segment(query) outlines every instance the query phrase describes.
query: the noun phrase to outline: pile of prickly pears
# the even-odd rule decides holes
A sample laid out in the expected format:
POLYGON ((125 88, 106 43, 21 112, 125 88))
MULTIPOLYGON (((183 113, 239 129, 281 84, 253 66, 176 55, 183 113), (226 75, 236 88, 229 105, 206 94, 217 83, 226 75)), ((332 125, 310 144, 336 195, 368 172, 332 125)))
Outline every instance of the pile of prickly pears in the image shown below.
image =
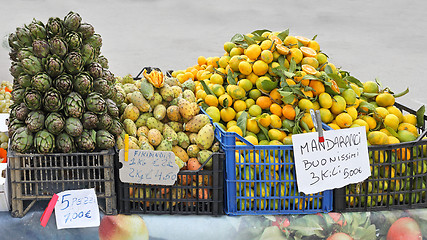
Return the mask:
POLYGON ((195 88, 195 84, 192 79, 181 84, 176 78, 167 77, 162 74, 163 82, 159 87, 155 87, 150 80, 143 77, 140 79, 135 79, 129 75, 122 77, 118 77, 115 87, 123 99, 122 103, 119 108, 124 129, 121 135, 117 137, 117 145, 119 149, 124 149, 124 138, 125 134, 129 134, 129 148, 134 149, 168 151, 173 151, 175 155, 175 160, 180 169, 187 169, 187 163, 189 159, 193 158, 197 159, 198 163, 208 169, 212 166, 211 160, 204 164, 212 153, 219 150, 219 143, 214 143, 214 129, 207 114, 201 113, 194 94, 195 88))

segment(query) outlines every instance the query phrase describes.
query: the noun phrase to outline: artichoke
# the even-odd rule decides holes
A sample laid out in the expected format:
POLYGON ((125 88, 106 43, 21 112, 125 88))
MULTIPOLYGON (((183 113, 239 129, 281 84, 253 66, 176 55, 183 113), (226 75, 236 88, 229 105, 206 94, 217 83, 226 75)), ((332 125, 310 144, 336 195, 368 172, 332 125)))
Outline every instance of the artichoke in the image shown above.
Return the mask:
POLYGON ((97 62, 104 68, 107 69, 109 68, 108 61, 108 59, 101 55, 100 57, 99 55, 96 61, 97 62))
POLYGON ((26 103, 22 103, 18 105, 14 108, 15 112, 15 118, 21 121, 25 121, 30 111, 25 104, 26 103))
POLYGON ((80 34, 76 32, 67 32, 64 38, 68 46, 69 51, 75 51, 79 50, 82 44, 82 40, 80 34))
POLYGON ((84 152, 92 152, 94 149, 95 151, 96 143, 96 132, 93 130, 84 130, 80 136, 76 137, 75 141, 78 149, 84 152))
POLYGON ((17 37, 15 33, 10 33, 12 34, 9 34, 8 38, 8 42, 9 46, 12 50, 17 50, 22 47, 19 45, 17 37))
POLYGON ((52 56, 47 58, 46 61, 45 68, 46 72, 50 77, 55 78, 60 75, 61 75, 64 70, 63 63, 63 61, 58 57, 54 55, 52 56))
POLYGON ((63 21, 59 18, 55 17, 57 18, 50 17, 52 18, 49 18, 47 23, 46 26, 47 33, 50 38, 55 37, 53 36, 58 36, 60 37, 64 35, 65 29, 64 31, 63 21))
POLYGON ((84 97, 90 93, 91 91, 92 93, 92 87, 93 83, 92 82, 92 78, 86 73, 80 73, 74 77, 73 86, 74 91, 78 93, 82 96, 84 97))
POLYGON ((80 53, 76 52, 70 52, 65 56, 64 65, 67 72, 71 74, 75 74, 79 73, 82 69, 84 64, 83 59, 80 53))
POLYGON ((33 51, 32 47, 27 47, 29 48, 23 48, 19 49, 19 50, 16 54, 16 59, 20 61, 21 61, 26 58, 34 55, 32 51, 33 51))
POLYGON ((98 130, 96 134, 96 146, 98 149, 105 150, 112 148, 115 144, 115 139, 113 135, 107 131, 105 130, 98 130))
POLYGON ((47 92, 46 92, 42 101, 44 110, 48 111, 49 112, 56 112, 62 109, 63 105, 63 101, 61 93, 57 90, 53 88, 52 88, 47 92))
POLYGON ((40 109, 41 105, 42 98, 40 92, 34 89, 30 89, 25 92, 24 102, 28 109, 31 110, 36 110, 40 109))
POLYGON ((30 32, 27 28, 23 27, 18 27, 16 30, 16 36, 17 44, 21 47, 30 47, 32 43, 32 37, 30 32))
POLYGON ((52 80, 50 76, 45 73, 40 73, 36 75, 35 75, 32 80, 32 88, 42 93, 46 92, 52 85, 52 80))
POLYGON ((55 148, 55 139, 54 135, 49 132, 45 130, 40 130, 42 131, 37 132, 34 137, 34 146, 38 153, 44 154, 47 153, 52 153, 55 148))
POLYGON ((15 88, 11 93, 12 99, 14 102, 15 103, 22 103, 25 96, 25 89, 21 88, 15 88))
POLYGON ((85 108, 85 103, 81 96, 77 93, 76 92, 72 92, 65 98, 64 103, 64 110, 65 116, 70 117, 79 118, 83 115, 85 108))
POLYGON ((84 42, 85 44, 89 44, 95 49, 99 49, 102 45, 102 39, 100 35, 99 34, 95 34, 85 40, 84 42))
POLYGON ((121 135, 120 134, 123 130, 123 124, 117 119, 113 119, 113 121, 110 128, 108 130, 109 132, 115 136, 121 135))
POLYGON ((83 126, 81 122, 78 118, 70 117, 65 120, 65 127, 64 129, 66 133, 73 137, 76 137, 81 135, 83 131, 83 126))
POLYGON ((51 54, 56 55, 62 58, 63 57, 67 54, 68 50, 66 42, 61 38, 59 37, 55 37, 51 39, 49 39, 49 46, 51 54))
POLYGON ((90 63, 94 60, 96 52, 94 48, 89 44, 85 44, 81 47, 80 52, 82 56, 83 60, 83 61, 85 64, 89 64, 90 63))
POLYGON ((70 31, 77 31, 81 24, 81 20, 82 20, 79 14, 71 11, 65 16, 63 23, 66 28, 70 31))
POLYGON ((103 78, 99 78, 95 80, 93 84, 94 91, 95 91, 99 93, 104 97, 107 97, 110 93, 111 95, 111 90, 110 86, 107 81, 103 78))
POLYGON ((65 121, 61 114, 53 112, 53 113, 48 114, 45 121, 45 126, 46 130, 55 135, 57 135, 59 134, 64 130, 65 126, 65 121))
POLYGON ((90 64, 89 64, 86 69, 87 71, 93 79, 95 79, 99 78, 103 76, 103 69, 101 65, 98 63, 94 62, 90 64))
POLYGON ((124 103, 126 99, 126 94, 123 89, 119 85, 115 85, 114 87, 116 91, 115 97, 113 98, 112 98, 114 102, 119 103, 124 103))
POLYGON ((109 84, 109 85, 113 85, 114 84, 116 80, 114 74, 109 71, 109 70, 104 68, 103 70, 103 74, 102 77, 106 79, 109 84))
POLYGON ((40 59, 32 55, 22 60, 21 61, 22 66, 24 71, 25 72, 30 75, 35 75, 38 73, 43 71, 43 67, 41 63, 40 59))
POLYGON ((46 39, 47 35, 47 33, 44 25, 42 22, 35 19, 33 19, 32 23, 26 26, 32 36, 32 39, 46 39))
POLYGON ((60 133, 56 138, 56 148, 58 152, 66 153, 70 153, 75 152, 75 147, 73 138, 69 135, 65 133, 60 133))
POLYGON ((87 109, 90 111, 94 112, 96 114, 102 114, 106 112, 107 110, 107 106, 105 101, 99 93, 93 92, 88 95, 85 101, 87 109))
POLYGON ((18 152, 23 153, 24 153, 30 150, 33 145, 33 139, 34 141, 33 133, 28 130, 27 127, 21 127, 15 130, 13 134, 10 143, 11 149, 18 152))
POLYGON ((13 135, 17 129, 21 128, 22 127, 26 127, 25 122, 23 121, 17 120, 19 119, 15 119, 11 120, 11 118, 8 125, 8 134, 9 136, 13 136, 13 135))
POLYGON ((10 68, 9 69, 10 72, 13 77, 16 78, 20 76, 24 71, 23 65, 21 63, 17 62, 12 62, 12 64, 10 68))
POLYGON ((67 95, 71 93, 73 89, 73 83, 72 78, 70 75, 64 74, 55 79, 53 84, 56 89, 63 95, 67 95))
POLYGON ((109 115, 106 113, 103 114, 98 116, 99 121, 97 127, 97 129, 102 130, 107 130, 111 127, 113 122, 113 118, 109 115))
POLYGON ((22 74, 16 78, 15 79, 18 84, 23 88, 31 87, 32 83, 31 84, 32 78, 30 75, 24 74, 22 74))
POLYGON ((38 57, 40 58, 44 58, 47 57, 50 51, 49 49, 50 49, 48 42, 45 40, 34 40, 32 44, 33 54, 38 57))
POLYGON ((94 35, 95 31, 93 26, 91 24, 87 23, 81 23, 81 24, 77 30, 81 35, 83 40, 89 38, 94 35))
POLYGON ((107 110, 108 114, 112 117, 119 117, 119 110, 116 104, 113 100, 109 99, 105 99, 105 101, 107 105, 107 110))
POLYGON ((44 127, 45 120, 45 116, 43 112, 39 110, 35 111, 30 112, 25 120, 25 124, 27 125, 28 130, 32 132, 36 132, 41 131, 44 127))
POLYGON ((98 125, 99 120, 97 115, 95 113, 88 111, 83 114, 82 121, 83 127, 86 129, 95 129, 98 125))

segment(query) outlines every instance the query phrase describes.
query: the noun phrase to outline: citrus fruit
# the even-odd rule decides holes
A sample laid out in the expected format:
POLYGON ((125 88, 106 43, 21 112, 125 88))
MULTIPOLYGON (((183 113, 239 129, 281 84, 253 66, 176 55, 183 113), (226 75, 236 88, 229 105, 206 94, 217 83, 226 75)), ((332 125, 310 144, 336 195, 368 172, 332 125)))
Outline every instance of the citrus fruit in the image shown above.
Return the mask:
POLYGON ((268 131, 268 135, 271 141, 275 140, 280 141, 284 140, 282 139, 286 136, 284 133, 277 129, 271 129, 268 131))
POLYGON ((250 63, 246 61, 241 61, 238 66, 239 72, 245 75, 249 75, 252 71, 252 67, 250 63))
POLYGON ((257 76, 261 76, 267 73, 268 71, 268 64, 265 62, 261 60, 256 60, 258 61, 255 61, 252 67, 253 69, 253 73, 257 75, 257 76))
POLYGON ((294 36, 290 36, 290 35, 286 37, 283 42, 284 45, 289 47, 292 48, 298 48, 298 41, 294 36))
POLYGON ((396 115, 392 114, 388 114, 385 118, 384 121, 384 125, 390 127, 395 131, 397 131, 399 124, 399 119, 396 115))
POLYGON ((262 126, 267 128, 270 124, 271 122, 271 118, 269 114, 263 114, 258 120, 259 124, 263 125, 262 126))
POLYGON ((344 111, 346 107, 346 103, 345 99, 341 96, 339 95, 337 95, 333 97, 332 105, 330 109, 330 110, 333 114, 337 115, 344 111))
POLYGON ((314 128, 314 124, 312 120, 311 115, 310 113, 306 112, 301 119, 301 122, 305 122, 307 125, 309 129, 313 129, 314 128))
POLYGON ((334 117, 330 111, 329 109, 325 108, 321 108, 319 109, 320 113, 322 122, 326 123, 330 123, 334 118, 334 117))
POLYGON ((285 105, 282 109, 282 114, 286 119, 290 120, 294 120, 296 115, 296 112, 293 106, 289 104, 285 105))
POLYGON ((318 68, 319 64, 317 59, 314 57, 304 57, 301 62, 301 65, 307 64, 315 68, 315 69, 318 68))
POLYGON ((352 88, 348 88, 344 90, 341 94, 341 96, 345 99, 346 103, 346 104, 351 105, 353 105, 354 104, 356 100, 356 96, 357 96, 355 92, 352 88))
POLYGON ((269 39, 266 40, 262 41, 260 45, 260 46, 262 50, 266 50, 270 49, 273 50, 272 46, 273 47, 272 41, 269 39))
POLYGON ((243 134, 242 129, 236 125, 235 125, 231 126, 231 127, 227 129, 227 132, 234 132, 242 136, 243 134))
POLYGON ((296 48, 292 48, 291 47, 290 52, 287 56, 287 59, 290 63, 292 58, 294 60, 296 64, 300 63, 303 57, 303 55, 300 49, 296 48))
POLYGON ((387 111, 391 114, 392 114, 396 115, 399 119, 399 123, 402 122, 403 122, 403 115, 401 111, 401 109, 400 111, 397 107, 393 106, 388 106, 390 107, 386 107, 387 111))
POLYGON ((269 109, 271 113, 279 117, 283 116, 282 115, 282 109, 280 105, 276 103, 273 103, 271 104, 269 109))
POLYGON ((244 53, 244 49, 243 49, 239 47, 235 47, 231 49, 229 53, 230 58, 231 57, 241 55, 244 53))
POLYGON ((255 104, 255 100, 251 99, 253 98, 249 98, 245 100, 246 107, 248 108, 255 104))
POLYGON ((373 117, 365 115, 365 116, 362 117, 363 120, 367 123, 368 123, 369 129, 371 130, 375 128, 376 128, 377 124, 376 120, 373 117))
POLYGON ((246 110, 246 105, 245 101, 241 100, 236 100, 233 105, 234 110, 238 112, 246 110))
POLYGON ((237 125, 237 122, 234 120, 230 120, 232 121, 227 122, 226 126, 228 130, 231 126, 233 126, 237 125))
POLYGON ((304 57, 315 57, 317 56, 317 52, 313 49, 308 47, 301 47, 300 49, 303 54, 304 57))
POLYGON ((257 44, 252 44, 247 48, 245 49, 244 53, 248 58, 252 60, 256 60, 260 55, 262 50, 260 46, 257 44))
POLYGON ((295 38, 305 46, 307 46, 309 43, 310 41, 311 40, 307 38, 302 36, 295 36, 295 38))
POLYGON ((223 46, 225 51, 229 53, 230 52, 232 48, 236 47, 236 44, 235 44, 231 42, 225 42, 223 46))
POLYGON ((255 89, 253 89, 249 91, 249 94, 248 94, 251 99, 256 100, 263 94, 259 91, 261 90, 255 89))
POLYGON ((271 116, 270 114, 271 121, 270 125, 274 128, 281 128, 282 126, 282 122, 279 116, 278 116, 274 114, 272 114, 271 116))
POLYGON ((335 120, 336 120, 338 126, 342 128, 347 128, 351 126, 353 120, 349 113, 345 113, 343 112, 336 116, 335 120))
POLYGON ((372 145, 381 145, 388 144, 388 137, 385 133, 378 131, 373 131, 368 134, 368 142, 372 145))
POLYGON ((216 96, 214 95, 209 94, 209 95, 206 96, 204 100, 207 105, 216 107, 217 105, 218 107, 218 100, 216 96))
POLYGON ((378 93, 379 89, 379 88, 378 84, 372 81, 367 81, 363 83, 363 91, 367 93, 378 93))
POLYGON ((412 124, 403 122, 404 123, 400 123, 397 129, 398 131, 402 130, 406 130, 410 132, 416 136, 417 138, 418 134, 419 136, 417 128, 413 125, 412 124))
POLYGON ((394 96, 389 93, 385 92, 384 93, 380 93, 376 98, 375 100, 378 105, 378 106, 382 107, 386 107, 391 106, 395 103, 395 99, 394 96))
POLYGON ((362 119, 357 119, 353 121, 353 124, 356 124, 360 126, 364 126, 366 130, 366 133, 368 133, 370 129, 369 126, 369 124, 365 121, 362 119))
POLYGON ((261 60, 268 64, 272 62, 274 58, 273 55, 273 53, 269 50, 263 50, 261 53, 261 60))
POLYGON ((355 107, 353 106, 346 108, 346 112, 351 116, 353 120, 357 119, 358 113, 355 107))
POLYGON ((403 121, 401 122, 408 123, 409 123, 415 126, 416 126, 417 122, 417 117, 413 114, 406 114, 404 115, 403 116, 403 121))
POLYGON ((318 62, 319 66, 322 65, 327 62, 327 57, 326 55, 322 53, 318 53, 316 56, 316 58, 318 62))
POLYGON ((323 93, 325 92, 325 88, 324 84, 320 81, 316 80, 311 80, 309 86, 310 88, 311 86, 314 90, 313 89, 313 94, 314 96, 318 96, 323 93))
POLYGON ((213 84, 211 89, 214 94, 218 97, 224 94, 225 92, 225 91, 224 87, 220 84, 213 84))
POLYGON ((210 77, 210 82, 214 84, 218 84, 222 85, 223 83, 223 78, 220 74, 216 73, 214 74, 210 77))
POLYGON ((263 109, 267 109, 271 106, 272 102, 270 98, 266 96, 261 96, 257 98, 256 103, 259 106, 263 109))
POLYGON ((310 100, 306 99, 301 99, 298 103, 298 107, 302 110, 307 111, 305 112, 309 112, 309 110, 313 108, 313 104, 310 100))
POLYGON ((238 82, 238 86, 242 87, 246 92, 250 91, 252 89, 253 85, 251 81, 247 79, 242 79, 238 82))
POLYGON ((261 115, 262 111, 262 108, 259 106, 255 104, 256 105, 251 105, 253 106, 249 107, 248 111, 249 115, 252 115, 250 116, 255 117, 261 115))
POLYGON ((247 119, 247 122, 246 129, 251 132, 256 134, 259 133, 260 129, 256 120, 254 119, 247 119))
POLYGON ((318 98, 320 106, 323 108, 330 108, 332 105, 332 98, 329 93, 324 92, 322 93, 320 93, 318 98))
POLYGON ((310 40, 310 41, 307 46, 308 47, 313 49, 317 52, 321 51, 320 50, 320 45, 314 40, 310 40))
POLYGON ((212 118, 213 122, 219 122, 220 120, 220 112, 218 108, 216 107, 211 106, 206 109, 206 113, 212 118))
POLYGON ((233 103, 233 101, 231 97, 227 94, 222 94, 224 95, 219 96, 218 101, 221 106, 226 107, 230 107, 233 103), (225 103, 224 100, 227 99, 227 106, 224 106, 225 103))

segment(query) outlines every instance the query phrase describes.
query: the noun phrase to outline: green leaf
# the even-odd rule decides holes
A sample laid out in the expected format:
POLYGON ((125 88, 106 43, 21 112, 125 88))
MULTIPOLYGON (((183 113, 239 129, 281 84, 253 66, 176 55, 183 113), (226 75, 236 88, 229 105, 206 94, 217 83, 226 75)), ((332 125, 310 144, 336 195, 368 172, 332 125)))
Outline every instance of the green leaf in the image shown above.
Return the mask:
POLYGON ((324 69, 324 72, 327 74, 332 74, 333 72, 332 68, 328 65, 326 65, 324 69))
POLYGON ((315 76, 307 74, 308 75, 306 75, 302 78, 303 80, 306 79, 315 80, 319 80, 319 78, 315 76))
POLYGON ((253 40, 262 42, 263 41, 269 39, 261 36, 255 35, 252 37, 253 40))
POLYGON ((284 55, 280 55, 278 59, 277 60, 279 64, 279 65, 284 67, 285 61, 286 59, 284 55))
MULTIPOLYGON (((296 75, 293 73, 288 71, 284 71, 284 75, 288 78, 292 78, 296 75)), ((293 59, 292 60, 293 62, 293 59)))
POLYGON ((254 44, 256 44, 256 41, 249 37, 245 35, 243 36, 245 40, 249 45, 254 44))
POLYGON ((393 95, 395 98, 403 96, 409 92, 409 88, 408 88, 402 92, 397 94, 393 94, 393 95))
POLYGON ((206 94, 210 95, 214 95, 215 97, 215 95, 212 91, 207 85, 203 79, 202 81, 200 81, 203 87, 203 88, 206 93, 206 94))
POLYGON ((425 123, 424 119, 425 109, 425 105, 422 106, 418 109, 416 113, 417 123, 417 127, 420 128, 424 126, 424 121, 425 123))
POLYGON ((283 41, 289 34, 289 29, 288 29, 284 31, 283 31, 276 36, 283 41))
POLYGON ((380 78, 375 78, 375 81, 380 88, 381 90, 383 88, 380 80, 378 79, 380 78))
POLYGON ((228 98, 226 98, 224 99, 222 104, 223 108, 227 108, 229 103, 229 102, 228 98))
POLYGON ((248 116, 248 114, 245 110, 239 117, 237 120, 237 126, 241 128, 243 135, 244 138, 246 135, 246 128, 248 116))
POLYGON ((312 40, 314 41, 317 37, 317 35, 313 36, 312 40))
POLYGON ((265 29, 261 29, 263 30, 256 30, 252 32, 253 35, 257 35, 260 36, 265 32, 270 32, 272 31, 265 29))
POLYGON ((294 59, 292 58, 290 62, 289 72, 294 73, 296 69, 296 63, 294 59))
POLYGON ((233 73, 230 69, 228 70, 227 79, 228 83, 232 85, 236 85, 237 83, 235 80, 235 78, 233 73))
POLYGON ((347 76, 343 78, 345 80, 351 82, 355 84, 359 87, 363 87, 363 83, 359 82, 361 81, 356 78, 352 76, 347 76))
POLYGON ((300 48, 304 46, 301 42, 300 42, 299 41, 297 42, 298 48, 300 48))
POLYGON ((375 107, 371 104, 367 102, 363 101, 361 101, 359 105, 359 108, 366 108, 370 111, 373 112, 375 111, 375 107))
POLYGON ((391 133, 389 134, 391 134, 395 137, 399 139, 399 135, 395 132, 397 131, 394 131, 394 129, 388 126, 385 126, 385 129, 391 133))
POLYGON ((277 87, 278 83, 274 81, 265 80, 261 82, 262 88, 267 91, 271 91, 275 88, 277 87))
POLYGON ((265 136, 268 141, 270 141, 270 139, 268 135, 268 129, 264 127, 260 124, 257 122, 260 129, 265 136))
POLYGON ((278 92, 280 93, 282 97, 282 101, 287 104, 288 104, 292 103, 295 97, 296 96, 292 93, 294 92, 287 92, 279 90, 278 92))
POLYGON ((207 111, 206 110, 209 106, 209 105, 203 102, 202 101, 201 106, 203 109, 203 110, 207 111))
POLYGON ((305 121, 300 121, 300 125, 302 126, 305 131, 310 132, 310 130, 307 124, 308 123, 303 122, 305 121))
POLYGON ((231 38, 231 42, 236 43, 236 42, 240 42, 244 41, 244 38, 242 34, 236 34, 231 38))

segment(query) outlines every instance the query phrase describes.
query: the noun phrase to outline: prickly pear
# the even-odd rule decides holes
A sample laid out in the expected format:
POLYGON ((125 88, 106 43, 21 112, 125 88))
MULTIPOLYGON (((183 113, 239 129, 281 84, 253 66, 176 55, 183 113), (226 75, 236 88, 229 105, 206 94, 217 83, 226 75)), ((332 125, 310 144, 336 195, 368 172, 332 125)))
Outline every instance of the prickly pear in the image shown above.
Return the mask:
POLYGON ((183 124, 179 122, 177 122, 171 121, 173 122, 168 122, 167 125, 171 127, 174 131, 178 133, 178 132, 182 132, 183 130, 183 124))
POLYGON ((155 92, 153 97, 152 100, 149 101, 149 105, 150 105, 152 109, 156 108, 154 107, 161 103, 163 99, 162 100, 162 96, 159 93, 155 92))
POLYGON ((197 144, 197 133, 189 133, 188 136, 191 144, 197 144))
POLYGON ((146 126, 150 129, 154 129, 153 128, 157 129, 162 132, 163 130, 163 126, 164 124, 159 121, 155 118, 153 117, 149 117, 146 122, 146 126))
POLYGON ((193 108, 190 103, 190 102, 183 98, 180 98, 178 102, 179 110, 180 113, 183 118, 189 120, 194 116, 194 112, 193 108))
POLYGON ((153 115, 156 119, 160 121, 164 119, 166 115, 166 107, 164 105, 160 104, 158 105, 154 108, 153 115))
POLYGON ((146 122, 148 118, 153 116, 153 114, 148 112, 149 113, 142 113, 135 122, 135 123, 137 127, 146 126, 146 122))
POLYGON ((153 146, 147 142, 142 142, 140 146, 140 149, 143 150, 148 150, 153 151, 155 150, 153 146))
POLYGON ((160 144, 160 145, 157 146, 156 150, 159 151, 172 151, 172 144, 170 139, 163 139, 160 144))
POLYGON ((199 148, 206 150, 210 148, 212 146, 214 139, 214 130, 212 124, 209 123, 202 127, 197 136, 196 141, 199 148))
POLYGON ((118 150, 119 149, 124 149, 124 141, 122 137, 121 136, 117 136, 116 142, 118 150))
POLYGON ((135 91, 133 92, 128 94, 127 97, 128 101, 134 104, 140 111, 141 112, 149 112, 151 109, 151 107, 140 91, 135 91))
POLYGON ((191 102, 196 102, 196 98, 193 91, 186 89, 188 90, 184 90, 183 94, 182 92, 182 97, 188 101, 191 102))
POLYGON ((142 126, 138 128, 137 131, 137 135, 138 137, 143 136, 145 136, 145 138, 148 134, 149 128, 145 126, 142 126))
POLYGON ((188 131, 196 133, 200 131, 200 129, 210 122, 208 115, 202 114, 198 114, 185 124, 185 131, 188 131))
POLYGON ((211 148, 212 151, 214 152, 218 152, 220 150, 220 146, 219 142, 217 142, 213 144, 211 148))
POLYGON ((170 86, 177 86, 181 87, 181 85, 179 81, 177 81, 179 80, 173 77, 168 77, 166 78, 165 79, 165 84, 168 84, 170 86))
POLYGON ((175 162, 178 166, 180 170, 181 169, 186 165, 184 161, 179 158, 180 157, 175 156, 175 162))
POLYGON ((123 115, 122 116, 123 119, 129 119, 133 121, 133 122, 137 120, 139 116, 140 112, 138 108, 134 105, 131 103, 129 104, 128 104, 124 111, 123 115))
MULTIPOLYGON (((208 150, 202 150, 197 153, 197 158, 199 162, 199 163, 203 165, 208 159, 212 154, 212 152, 208 150)), ((212 166, 212 159, 209 159, 209 160, 205 165, 206 168, 210 169, 212 166)))
POLYGON ((138 144, 141 148, 141 144, 144 142, 149 142, 148 138, 145 136, 139 136, 138 139, 138 144))
POLYGON ((181 120, 181 116, 179 111, 179 107, 175 105, 174 105, 167 107, 167 116, 170 121, 174 121, 177 122, 181 120))
POLYGON ((169 102, 173 100, 174 98, 174 94, 172 88, 168 85, 164 85, 160 90, 160 95, 162 96, 163 100, 169 102))
POLYGON ((137 128, 134 122, 130 119, 125 119, 123 122, 124 129, 129 136, 134 136, 134 137, 136 136, 137 128))
POLYGON ((173 93, 173 97, 175 98, 179 97, 182 93, 182 88, 178 86, 172 86, 171 88, 173 93))
POLYGON ((193 112, 193 116, 194 116, 198 114, 199 114, 200 110, 200 108, 197 104, 196 102, 193 102, 189 104, 191 105, 193 112))
POLYGON ((170 139, 173 146, 178 144, 177 134, 172 128, 165 124, 163 130, 163 137, 166 139, 170 139))
POLYGON ((200 150, 200 149, 197 145, 193 144, 194 145, 190 145, 187 149, 187 153, 190 158, 196 158, 198 153, 200 150))
POLYGON ((133 92, 138 91, 139 91, 137 87, 132 83, 126 83, 125 85, 124 83, 122 87, 123 89, 126 94, 126 95, 133 92))
POLYGON ((184 149, 187 149, 190 144, 190 141, 188 136, 183 132, 177 132, 178 145, 184 149))
POLYGON ((195 90, 195 82, 191 79, 190 79, 186 81, 182 84, 182 88, 185 90, 183 91, 187 90, 187 89, 192 91, 193 93, 195 90))
POLYGON ((156 146, 157 146, 161 143, 163 139, 162 135, 160 131, 154 128, 152 129, 150 129, 148 133, 148 141, 151 145, 156 146))
POLYGON ((179 157, 182 161, 187 162, 189 158, 188 155, 184 149, 179 146, 178 147, 177 145, 172 147, 172 151, 174 152, 175 156, 179 157))

